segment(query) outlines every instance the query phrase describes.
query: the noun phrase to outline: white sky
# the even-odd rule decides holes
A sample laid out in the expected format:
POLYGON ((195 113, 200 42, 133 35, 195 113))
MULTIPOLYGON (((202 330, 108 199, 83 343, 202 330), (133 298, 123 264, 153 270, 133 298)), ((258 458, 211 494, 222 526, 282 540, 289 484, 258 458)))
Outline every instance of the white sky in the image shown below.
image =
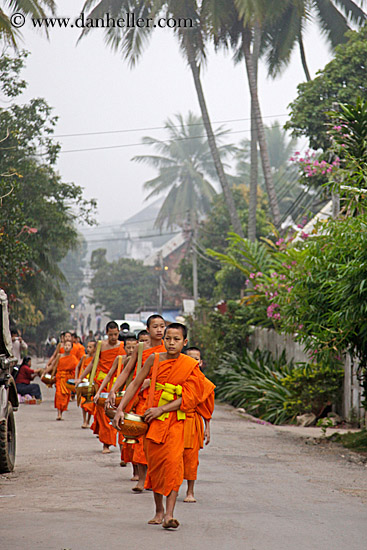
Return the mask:
MULTIPOLYGON (((199 116, 200 112, 191 75, 180 53, 172 30, 157 29, 139 64, 133 70, 104 44, 103 29, 95 29, 76 46, 80 29, 50 29, 50 41, 27 24, 23 29, 24 47, 31 52, 24 75, 29 85, 22 102, 34 97, 44 97, 59 118, 55 135, 118 130, 129 130, 162 126, 167 118, 179 113, 185 115, 190 109, 199 116)), ((156 174, 151 168, 131 162, 132 156, 152 152, 140 145, 141 137, 147 134, 164 140, 164 130, 145 130, 115 134, 58 138, 64 150, 126 144, 130 147, 84 152, 61 152, 58 167, 64 181, 72 181, 85 189, 85 197, 98 199, 98 221, 106 223, 124 220, 141 209, 144 204, 143 182, 156 174)), ((215 54, 212 50, 208 57, 208 63, 203 75, 203 85, 212 122, 248 118, 250 101, 244 64, 234 67, 230 54, 215 54)), ((267 79, 264 67, 259 68, 259 91, 263 115, 267 124, 277 119, 286 122, 287 105, 296 97, 296 85, 305 79, 297 50, 289 67, 278 80, 267 79)), ((330 53, 317 28, 313 27, 308 30, 306 38, 306 52, 311 74, 324 67, 330 58, 330 53)), ((59 15, 76 18, 83 3, 75 0, 59 0, 59 15)), ((226 127, 239 132, 232 135, 233 143, 249 136, 250 120, 228 123, 226 127)))

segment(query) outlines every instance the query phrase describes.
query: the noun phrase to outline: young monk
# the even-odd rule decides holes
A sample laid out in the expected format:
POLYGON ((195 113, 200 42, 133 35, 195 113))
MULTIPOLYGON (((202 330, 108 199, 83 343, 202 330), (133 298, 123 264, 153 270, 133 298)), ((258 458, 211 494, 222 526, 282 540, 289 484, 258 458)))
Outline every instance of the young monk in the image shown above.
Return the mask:
POLYGON ((173 323, 165 330, 164 343, 166 352, 149 356, 142 369, 127 389, 118 408, 113 422, 116 427, 124 420, 124 412, 128 404, 147 377, 151 377, 151 385, 144 418, 149 424, 149 428, 144 438, 144 445, 148 466, 149 484, 153 490, 156 512, 149 524, 162 524, 165 529, 176 528, 180 525, 178 520, 174 518, 174 509, 178 492, 183 479, 184 423, 185 411, 195 408, 200 401, 203 390, 202 374, 196 361, 190 357, 181 354, 181 350, 187 342, 187 330, 185 326, 179 323, 173 323), (163 496, 166 496, 166 509, 164 509, 163 496))
MULTIPOLYGON (((147 320, 147 332, 150 340, 145 342, 142 358, 142 364, 144 364, 148 357, 153 353, 158 353, 166 351, 162 341, 165 329, 165 322, 162 316, 158 314, 153 314, 147 320)), ((137 493, 143 493, 147 470, 147 462, 144 451, 143 438, 140 438, 138 442, 134 446, 134 450, 132 460, 136 466, 138 474, 138 481, 136 486, 131 489, 137 493)), ((109 400, 114 402, 115 398, 115 392, 125 384, 130 373, 134 372, 134 377, 136 376, 137 358, 137 349, 136 349, 121 375, 117 379, 110 393, 109 400)), ((143 386, 138 394, 138 401, 134 408, 134 412, 140 415, 144 413, 145 409, 145 402, 147 397, 149 385, 149 381, 143 386)))
MULTIPOLYGON (((117 323, 110 321, 106 326, 107 340, 102 341, 101 349, 97 368, 94 380, 99 388, 104 378, 106 377, 115 359, 119 355, 126 355, 123 342, 118 341, 119 332, 117 323)), ((116 430, 111 426, 102 406, 97 405, 95 412, 95 422, 94 431, 103 445, 102 454, 110 453, 110 445, 116 446, 116 430)), ((93 361, 90 363, 75 382, 76 387, 80 383, 82 379, 92 372, 93 361)))
MULTIPOLYGON (((87 354, 83 356, 78 365, 75 373, 75 377, 77 380, 79 376, 83 371, 91 362, 94 356, 96 348, 96 340, 90 340, 87 345, 87 354)), ((89 426, 90 418, 95 412, 95 407, 94 403, 90 402, 86 402, 86 400, 83 396, 81 399, 81 405, 83 417, 83 423, 81 427, 83 429, 87 429, 89 426)))
POLYGON ((150 343, 150 337, 148 331, 144 329, 145 330, 141 330, 138 334, 138 343, 142 342, 145 343, 150 343))
POLYGON ((73 348, 73 352, 76 356, 78 360, 81 360, 82 358, 85 354, 85 350, 84 346, 80 343, 80 340, 76 333, 74 333, 70 336, 72 336, 73 348))
POLYGON ((66 382, 69 378, 73 378, 75 375, 75 369, 78 363, 78 361, 75 356, 71 354, 72 344, 69 340, 64 343, 64 353, 59 355, 57 360, 56 375, 56 388, 54 405, 58 412, 56 420, 61 421, 62 420, 62 413, 67 410, 71 395, 71 391, 66 386, 66 382))
MULTIPOLYGON (((113 379, 113 375, 114 375, 117 369, 120 356, 117 356, 114 361, 107 375, 103 380, 94 398, 94 401, 96 404, 101 394, 113 379)), ((122 364, 123 369, 127 363, 132 355, 137 344, 137 339, 133 336, 126 339, 124 348, 126 353, 123 357, 122 364)))
MULTIPOLYGON (((187 493, 184 502, 189 503, 195 503, 196 501, 194 494, 194 485, 197 478, 197 471, 199 463, 199 450, 203 447, 204 439, 207 446, 210 442, 210 420, 212 416, 214 408, 214 392, 215 386, 203 375, 204 389, 200 403, 193 409, 186 411, 186 418, 184 426, 184 452, 183 456, 184 464, 184 477, 187 481, 187 493), (205 430, 203 430, 203 420, 204 418, 205 430)), ((202 362, 200 349, 195 347, 186 348, 186 354, 196 360, 201 368, 202 362)))
MULTIPOLYGON (((120 357, 122 358, 122 368, 124 368, 131 356, 138 342, 134 335, 126 338, 125 342, 125 346, 126 356, 118 356, 115 359, 110 370, 107 375, 104 379, 94 398, 94 403, 97 404, 100 395, 105 388, 107 389, 108 385, 113 381, 113 377, 118 367, 120 357)), ((123 442, 124 438, 120 432, 118 435, 118 442, 120 449, 121 455, 120 466, 126 466, 128 462, 132 462, 133 450, 132 445, 127 444, 123 442)), ((134 478, 134 471, 133 476, 134 478)))

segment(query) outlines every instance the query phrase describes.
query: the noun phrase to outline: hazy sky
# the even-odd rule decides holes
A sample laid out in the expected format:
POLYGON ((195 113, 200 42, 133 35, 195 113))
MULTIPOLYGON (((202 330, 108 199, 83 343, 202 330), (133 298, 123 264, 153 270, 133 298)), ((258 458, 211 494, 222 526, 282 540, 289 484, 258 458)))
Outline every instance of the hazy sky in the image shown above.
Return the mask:
MULTIPOLYGON (((185 115, 190 110, 199 115, 199 108, 191 74, 179 52, 178 44, 171 29, 157 29, 139 64, 133 69, 105 45, 103 29, 95 29, 76 46, 80 29, 51 29, 49 41, 27 23, 23 29, 24 47, 31 52, 24 75, 29 85, 22 102, 34 97, 44 97, 59 118, 55 135, 97 132, 125 131, 120 133, 66 137, 57 137, 62 146, 58 167, 64 181, 72 181, 84 188, 86 197, 98 199, 98 220, 103 223, 122 221, 139 210, 144 204, 143 182, 156 174, 152 169, 131 161, 132 156, 151 152, 140 144, 142 136, 149 135, 164 140, 164 130, 146 129, 163 126, 165 120, 177 113, 185 115), (126 145, 126 147, 90 151, 68 152, 77 149, 114 146, 126 145)), ((234 67, 230 54, 216 54, 211 51, 203 76, 203 84, 212 121, 241 120, 226 123, 226 127, 234 131, 230 139, 235 143, 250 135, 249 107, 250 103, 244 63, 234 67)), ((278 120, 285 123, 288 104, 296 97, 296 85, 305 79, 297 50, 289 67, 278 80, 267 79, 264 67, 260 67, 259 88, 262 110, 266 123, 278 120)), ((307 30, 306 41, 307 58, 312 75, 326 64, 331 55, 316 26, 307 30)), ((78 15, 82 5, 75 0, 58 0, 59 15, 73 17, 78 15)))

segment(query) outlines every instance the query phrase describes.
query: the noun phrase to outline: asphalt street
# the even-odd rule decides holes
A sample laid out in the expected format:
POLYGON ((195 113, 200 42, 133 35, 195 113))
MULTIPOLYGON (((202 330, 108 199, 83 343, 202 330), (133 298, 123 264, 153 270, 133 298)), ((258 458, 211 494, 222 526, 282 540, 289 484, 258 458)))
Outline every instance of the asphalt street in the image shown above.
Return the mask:
POLYGON ((367 545, 367 467, 350 461, 342 448, 332 444, 315 445, 294 433, 250 422, 228 406, 217 404, 212 425, 212 443, 201 452, 196 504, 184 504, 185 482, 182 486, 176 508, 176 516, 182 524, 177 531, 166 531, 159 526, 151 526, 146 523, 153 515, 153 497, 151 492, 136 494, 131 491, 131 467, 119 467, 119 453, 117 449, 109 455, 102 455, 100 443, 90 430, 81 430, 81 411, 72 402, 63 422, 56 422, 56 412, 53 407, 53 390, 42 387, 44 399, 41 405, 22 405, 16 414, 17 434, 17 458, 15 472, 0 476, 0 549, 5 550, 97 550, 101 549, 160 550, 171 547, 176 550, 230 549, 263 550, 359 550, 367 545))

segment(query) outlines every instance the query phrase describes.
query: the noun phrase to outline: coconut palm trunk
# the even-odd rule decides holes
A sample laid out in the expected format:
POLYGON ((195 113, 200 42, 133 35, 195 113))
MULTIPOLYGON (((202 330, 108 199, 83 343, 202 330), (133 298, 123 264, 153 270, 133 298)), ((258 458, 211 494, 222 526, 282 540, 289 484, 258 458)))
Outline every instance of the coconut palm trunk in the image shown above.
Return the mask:
POLYGON ((212 128, 201 83, 199 66, 197 64, 194 49, 189 39, 186 43, 187 60, 192 73, 200 107, 203 122, 207 136, 208 142, 215 166, 218 177, 224 196, 229 213, 232 225, 235 232, 242 237, 244 237, 243 231, 237 212, 234 201, 233 196, 226 177, 224 171, 216 143, 215 137, 212 128))
MULTIPOLYGON (((257 126, 253 102, 251 99, 251 155, 250 160, 251 164, 250 177, 249 206, 248 217, 248 239, 253 242, 256 240, 256 221, 257 199, 258 175, 258 143, 257 126)), ((254 36, 252 54, 255 73, 256 82, 257 84, 258 62, 260 50, 261 32, 259 27, 257 24, 254 29, 254 36)))
POLYGON ((248 33, 245 29, 243 37, 243 51, 245 59, 248 81, 250 90, 251 100, 253 108, 253 115, 256 121, 257 127, 257 134, 260 151, 262 166, 268 198, 274 224, 278 228, 280 224, 280 214, 279 207, 272 176, 264 127, 262 120, 261 111, 257 91, 257 83, 256 72, 250 47, 251 40, 248 33))
POLYGON ((301 58, 302 66, 304 70, 307 82, 311 80, 311 78, 307 63, 306 58, 304 46, 302 36, 300 35, 298 39, 299 46, 300 50, 300 54, 301 58))

